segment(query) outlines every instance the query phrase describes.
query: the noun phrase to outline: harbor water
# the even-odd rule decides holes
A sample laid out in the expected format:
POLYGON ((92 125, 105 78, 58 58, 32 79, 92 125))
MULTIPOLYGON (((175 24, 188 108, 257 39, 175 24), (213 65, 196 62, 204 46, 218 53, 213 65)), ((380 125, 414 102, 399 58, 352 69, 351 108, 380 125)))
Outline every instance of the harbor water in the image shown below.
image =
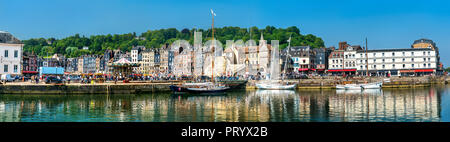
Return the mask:
POLYGON ((126 95, 115 94, 111 95, 102 94, 92 95, 41 95, 19 94, 0 94, 0 122, 435 122, 450 122, 450 86, 442 85, 422 88, 387 89, 358 91, 352 90, 317 89, 292 91, 288 90, 279 91, 269 90, 237 90, 220 96, 202 95, 176 95, 169 92, 165 93, 126 95))

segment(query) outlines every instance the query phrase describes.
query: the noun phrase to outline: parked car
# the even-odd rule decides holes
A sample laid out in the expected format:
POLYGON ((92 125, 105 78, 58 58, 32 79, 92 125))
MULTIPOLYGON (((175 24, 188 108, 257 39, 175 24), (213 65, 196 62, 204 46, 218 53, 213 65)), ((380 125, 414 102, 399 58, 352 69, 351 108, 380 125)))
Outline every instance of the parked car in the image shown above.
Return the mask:
POLYGON ((45 81, 46 84, 55 83, 62 83, 62 80, 57 78, 58 77, 50 76, 46 78, 45 81))
POLYGON ((1 76, 1 81, 12 82, 16 79, 10 75, 12 74, 4 74, 2 75, 1 76))

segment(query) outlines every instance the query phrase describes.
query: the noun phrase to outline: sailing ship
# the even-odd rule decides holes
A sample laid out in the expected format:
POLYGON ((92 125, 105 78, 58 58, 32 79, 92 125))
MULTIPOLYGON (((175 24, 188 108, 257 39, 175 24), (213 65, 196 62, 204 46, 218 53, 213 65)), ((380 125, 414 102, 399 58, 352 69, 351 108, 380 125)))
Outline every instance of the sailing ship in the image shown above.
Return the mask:
POLYGON ((211 8, 212 20, 212 42, 213 42, 210 53, 211 53, 211 67, 212 65, 211 72, 211 82, 201 83, 196 83, 186 84, 186 83, 181 86, 171 86, 172 91, 176 92, 180 92, 182 91, 192 93, 201 93, 199 94, 206 93, 223 93, 231 88, 220 83, 216 83, 214 80, 214 62, 215 54, 214 56, 215 51, 214 49, 216 45, 215 46, 214 29, 214 18, 216 15, 212 9, 211 8))
MULTIPOLYGON (((272 53, 272 57, 270 69, 270 80, 263 82, 260 83, 256 83, 256 88, 260 89, 273 90, 290 90, 295 89, 296 85, 297 84, 289 84, 286 82, 285 84, 284 79, 286 70, 286 66, 287 62, 284 66, 284 71, 281 83, 275 80, 278 80, 280 74, 278 73, 280 69, 279 66, 280 66, 279 62, 279 58, 278 49, 275 47, 273 47, 272 53)), ((286 54, 286 62, 289 57, 289 52, 290 48, 291 36, 288 41, 289 43, 288 48, 286 54)))

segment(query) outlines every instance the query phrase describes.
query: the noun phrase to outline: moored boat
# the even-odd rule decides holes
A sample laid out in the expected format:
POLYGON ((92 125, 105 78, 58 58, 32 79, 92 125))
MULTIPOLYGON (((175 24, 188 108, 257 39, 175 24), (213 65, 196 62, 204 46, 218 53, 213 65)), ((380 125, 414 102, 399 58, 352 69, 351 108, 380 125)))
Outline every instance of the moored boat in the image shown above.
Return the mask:
POLYGON ((363 85, 357 84, 346 84, 345 87, 346 90, 360 90, 363 88, 361 86, 363 85))
POLYGON ((377 82, 379 83, 376 83, 364 84, 360 86, 364 89, 378 89, 382 88, 382 82, 377 82))
POLYGON ((344 90, 345 89, 345 85, 336 85, 336 89, 340 90, 344 90))
POLYGON ((222 86, 213 85, 211 86, 206 86, 198 88, 187 88, 187 91, 190 93, 198 93, 202 94, 207 93, 223 93, 230 89, 230 87, 222 86))
MULTIPOLYGON (((207 86, 211 86, 214 84, 211 82, 204 82, 202 83, 184 83, 180 85, 170 85, 170 89, 175 93, 180 94, 185 93, 189 93, 188 88, 206 88, 207 86)), ((218 80, 219 84, 223 84, 224 87, 228 87, 229 89, 226 90, 234 89, 238 89, 245 88, 247 82, 246 80, 244 81, 234 81, 230 82, 226 81, 223 82, 218 80)), ((193 89, 191 90, 195 90, 197 89, 193 89)))

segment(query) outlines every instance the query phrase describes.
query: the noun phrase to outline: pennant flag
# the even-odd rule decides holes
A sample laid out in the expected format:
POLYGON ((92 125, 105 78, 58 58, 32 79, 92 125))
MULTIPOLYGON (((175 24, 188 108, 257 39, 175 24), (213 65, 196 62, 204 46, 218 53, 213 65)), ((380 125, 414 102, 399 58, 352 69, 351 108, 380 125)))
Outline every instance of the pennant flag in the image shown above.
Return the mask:
POLYGON ((216 15, 212 9, 211 10, 211 14, 214 16, 216 16, 216 15))

